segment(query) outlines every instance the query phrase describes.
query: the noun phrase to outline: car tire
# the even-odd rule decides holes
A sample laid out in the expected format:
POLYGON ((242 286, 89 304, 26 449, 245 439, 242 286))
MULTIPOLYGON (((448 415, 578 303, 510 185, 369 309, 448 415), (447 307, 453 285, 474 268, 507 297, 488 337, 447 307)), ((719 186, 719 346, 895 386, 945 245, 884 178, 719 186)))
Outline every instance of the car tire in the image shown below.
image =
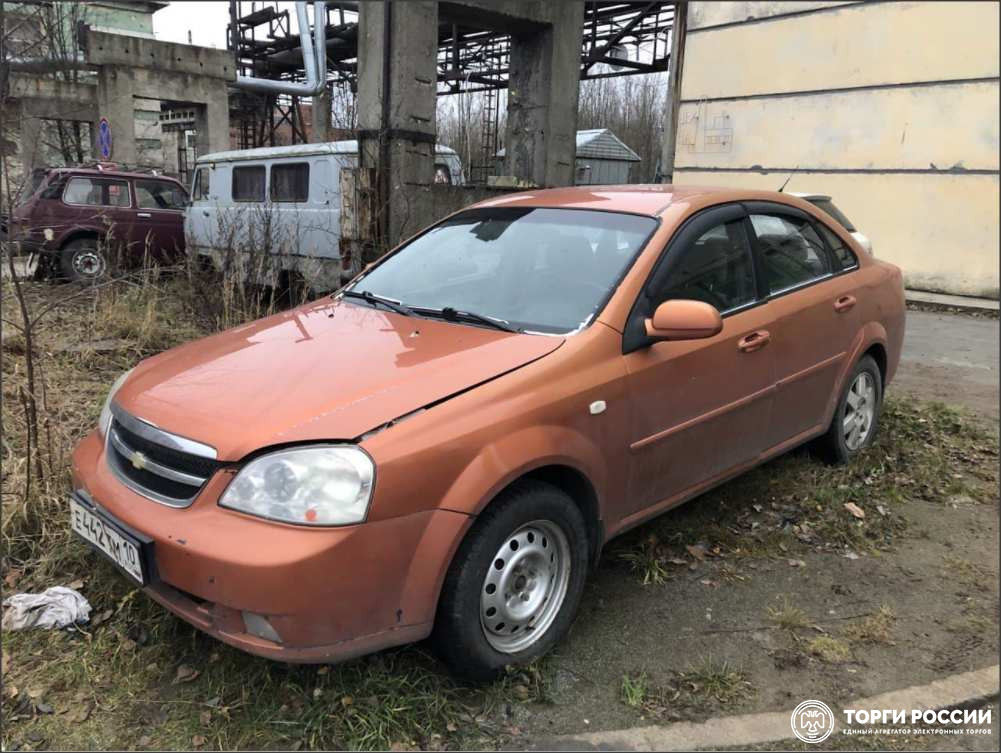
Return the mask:
POLYGON ((485 682, 497 678, 507 665, 526 664, 548 652, 568 631, 576 613, 584 587, 588 564, 588 538, 583 517, 575 502, 559 488, 541 481, 528 480, 519 482, 504 492, 480 515, 458 549, 445 578, 432 637, 433 647, 455 675, 472 682, 485 682))
POLYGON ((100 249, 97 239, 85 238, 72 241, 62 248, 60 255, 60 266, 63 276, 70 281, 93 283, 103 280, 108 275, 108 263, 105 253, 100 249))
POLYGON ((867 355, 859 360, 846 380, 830 425, 826 433, 818 441, 817 448, 824 459, 835 464, 846 463, 871 444, 877 432, 882 405, 882 373, 873 358, 867 355))

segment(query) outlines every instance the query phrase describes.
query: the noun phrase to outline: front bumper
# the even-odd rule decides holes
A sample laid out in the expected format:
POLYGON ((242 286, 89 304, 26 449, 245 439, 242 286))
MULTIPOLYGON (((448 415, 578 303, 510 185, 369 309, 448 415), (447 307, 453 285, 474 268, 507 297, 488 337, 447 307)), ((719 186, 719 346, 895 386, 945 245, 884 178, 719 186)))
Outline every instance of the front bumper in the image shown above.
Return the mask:
POLYGON ((307 528, 271 522, 219 507, 216 501, 231 478, 231 471, 218 471, 189 508, 177 509, 154 502, 125 487, 108 469, 100 436, 95 432, 85 438, 72 455, 74 488, 82 489, 106 514, 153 539, 156 577, 144 590, 160 604, 198 628, 231 645, 257 655, 288 662, 326 662, 343 660, 391 646, 419 640, 430 634, 441 583, 453 553, 472 518, 446 510, 430 510, 388 520, 338 528, 307 528), (268 640, 247 631, 242 612, 264 616, 281 640, 268 640))

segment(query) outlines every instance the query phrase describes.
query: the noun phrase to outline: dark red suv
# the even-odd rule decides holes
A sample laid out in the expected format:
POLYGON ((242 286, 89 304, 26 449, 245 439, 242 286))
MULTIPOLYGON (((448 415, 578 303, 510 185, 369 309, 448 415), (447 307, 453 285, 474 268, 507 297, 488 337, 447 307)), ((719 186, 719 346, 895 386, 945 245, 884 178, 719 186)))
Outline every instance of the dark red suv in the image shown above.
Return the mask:
POLYGON ((183 185, 175 179, 153 173, 124 171, 112 165, 100 164, 86 167, 40 169, 33 173, 26 200, 15 208, 10 219, 10 240, 18 242, 22 251, 40 254, 39 269, 43 275, 59 274, 72 280, 95 280, 105 276, 112 260, 127 266, 137 263, 146 255, 160 263, 169 263, 184 254, 183 217, 188 195, 183 185))

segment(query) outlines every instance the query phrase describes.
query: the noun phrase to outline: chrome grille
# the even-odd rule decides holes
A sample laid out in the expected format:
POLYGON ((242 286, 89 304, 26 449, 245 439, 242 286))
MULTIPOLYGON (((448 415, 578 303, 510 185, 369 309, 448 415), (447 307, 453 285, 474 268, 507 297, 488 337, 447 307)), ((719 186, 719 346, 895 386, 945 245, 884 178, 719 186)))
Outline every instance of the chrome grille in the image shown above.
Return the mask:
POLYGON ((117 405, 113 405, 111 422, 106 443, 106 455, 109 466, 119 480, 134 491, 152 500, 174 507, 187 507, 211 476, 222 464, 216 460, 216 452, 212 447, 162 430, 123 411, 117 405))

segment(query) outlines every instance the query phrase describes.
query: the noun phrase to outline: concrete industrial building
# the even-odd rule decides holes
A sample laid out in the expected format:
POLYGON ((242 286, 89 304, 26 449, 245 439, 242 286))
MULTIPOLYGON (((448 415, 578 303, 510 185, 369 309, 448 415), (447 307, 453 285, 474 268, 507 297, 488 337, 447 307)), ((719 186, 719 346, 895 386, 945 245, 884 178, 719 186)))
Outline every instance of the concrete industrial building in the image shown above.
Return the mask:
POLYGON ((787 190, 829 194, 874 245, 876 255, 902 266, 908 288, 997 299, 999 283, 999 7, 997 3, 947 2, 854 3, 696 2, 689 4, 673 182, 777 189, 792 174, 787 190))

